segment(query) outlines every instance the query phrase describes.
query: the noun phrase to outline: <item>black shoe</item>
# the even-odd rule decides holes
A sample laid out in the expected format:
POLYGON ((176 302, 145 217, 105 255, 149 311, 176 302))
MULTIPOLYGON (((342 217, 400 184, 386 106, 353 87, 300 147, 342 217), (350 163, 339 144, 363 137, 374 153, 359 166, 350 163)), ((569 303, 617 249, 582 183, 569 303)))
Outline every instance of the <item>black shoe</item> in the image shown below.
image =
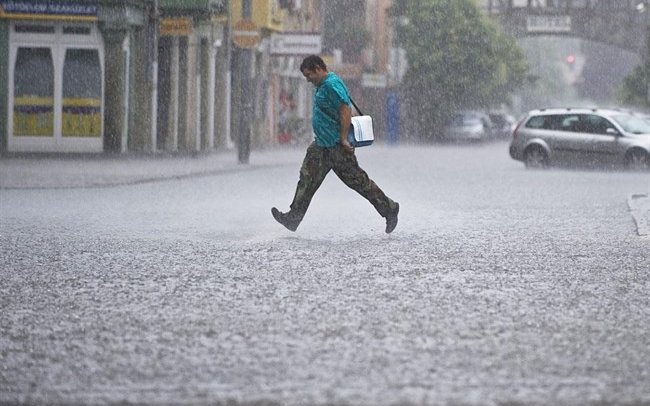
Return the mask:
POLYGON ((390 213, 386 216, 386 227, 385 232, 390 233, 396 228, 398 221, 399 205, 396 201, 395 205, 395 209, 390 213))
POLYGON ((270 210, 275 220, 281 224, 289 230, 293 232, 298 228, 299 222, 294 221, 289 219, 287 214, 281 212, 276 208, 274 207, 270 210))

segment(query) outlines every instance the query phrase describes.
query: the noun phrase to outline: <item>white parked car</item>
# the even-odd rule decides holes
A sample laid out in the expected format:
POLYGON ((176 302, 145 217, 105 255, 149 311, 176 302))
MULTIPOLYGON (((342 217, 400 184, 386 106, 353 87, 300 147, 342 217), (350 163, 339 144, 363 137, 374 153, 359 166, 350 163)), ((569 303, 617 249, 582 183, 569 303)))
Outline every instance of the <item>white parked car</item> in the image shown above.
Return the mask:
POLYGON ((451 115, 446 121, 443 131, 445 140, 459 142, 485 141, 491 138, 492 124, 489 117, 485 114, 474 111, 460 111, 451 115))
POLYGON ((554 165, 577 165, 622 166, 637 170, 650 170, 650 124, 637 115, 612 109, 562 108, 560 109, 544 109, 530 111, 519 123, 514 131, 509 150, 510 155, 513 159, 521 161, 529 168, 542 168, 554 165))

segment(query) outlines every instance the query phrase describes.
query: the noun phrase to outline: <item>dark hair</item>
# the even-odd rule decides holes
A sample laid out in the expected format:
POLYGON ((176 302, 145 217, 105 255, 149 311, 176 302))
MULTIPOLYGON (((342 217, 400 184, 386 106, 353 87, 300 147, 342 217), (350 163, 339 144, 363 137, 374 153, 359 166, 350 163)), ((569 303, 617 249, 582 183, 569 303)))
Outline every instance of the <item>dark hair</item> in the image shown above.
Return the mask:
POLYGON ((311 55, 304 58, 300 66, 300 71, 302 72, 307 69, 313 71, 320 66, 323 70, 327 70, 326 65, 322 58, 316 55, 311 55))

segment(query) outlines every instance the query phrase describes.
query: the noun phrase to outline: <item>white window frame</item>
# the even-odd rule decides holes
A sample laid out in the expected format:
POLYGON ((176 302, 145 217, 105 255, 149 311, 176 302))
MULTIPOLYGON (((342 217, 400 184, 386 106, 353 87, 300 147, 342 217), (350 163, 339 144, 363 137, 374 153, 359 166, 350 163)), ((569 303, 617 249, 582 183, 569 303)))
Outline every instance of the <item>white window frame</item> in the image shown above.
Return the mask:
POLYGON ((9 47, 8 111, 7 129, 8 139, 8 152, 63 152, 86 153, 103 152, 104 134, 105 77, 104 47, 103 40, 96 23, 86 23, 59 21, 42 21, 36 22, 18 20, 10 22, 9 47), (14 102, 14 82, 15 66, 18 49, 23 47, 50 48, 52 54, 54 73, 54 126, 53 136, 13 136, 14 102), (101 131, 99 137, 74 137, 62 135, 63 71, 66 51, 69 49, 97 50, 99 56, 101 75, 101 131), (43 26, 54 27, 54 33, 16 33, 16 26, 43 26), (64 27, 78 27, 89 28, 89 34, 63 34, 64 27))

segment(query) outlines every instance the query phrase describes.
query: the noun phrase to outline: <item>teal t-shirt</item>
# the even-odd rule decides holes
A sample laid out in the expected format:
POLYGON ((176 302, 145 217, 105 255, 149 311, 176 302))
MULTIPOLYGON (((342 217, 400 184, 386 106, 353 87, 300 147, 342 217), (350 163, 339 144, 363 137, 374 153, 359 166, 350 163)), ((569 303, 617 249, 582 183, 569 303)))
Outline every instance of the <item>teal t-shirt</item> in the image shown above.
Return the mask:
POLYGON ((317 88, 314 96, 312 118, 312 125, 315 135, 316 144, 321 147, 331 148, 340 142, 340 116, 339 109, 342 104, 347 104, 349 107, 351 103, 348 91, 343 81, 342 81, 335 73, 330 72, 317 88))

